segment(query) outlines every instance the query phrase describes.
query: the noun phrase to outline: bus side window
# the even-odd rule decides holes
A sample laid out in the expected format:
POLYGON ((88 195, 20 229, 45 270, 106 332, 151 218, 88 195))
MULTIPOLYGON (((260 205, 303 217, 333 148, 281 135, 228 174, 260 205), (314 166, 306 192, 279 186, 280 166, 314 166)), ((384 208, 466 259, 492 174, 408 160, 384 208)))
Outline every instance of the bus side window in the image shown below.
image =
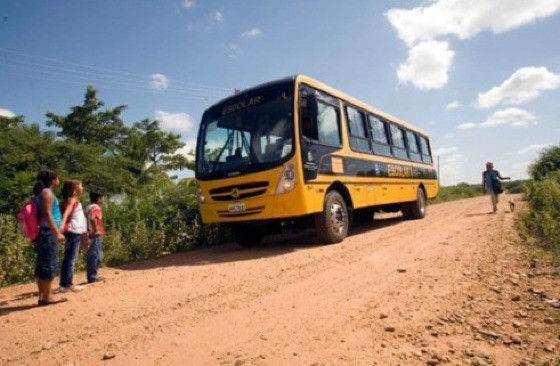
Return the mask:
POLYGON ((421 136, 419 137, 420 141, 420 144, 422 157, 422 161, 428 163, 432 163, 432 159, 428 141, 425 137, 421 136))
POLYGON ((392 143, 392 148, 393 156, 403 159, 408 159, 408 156, 405 144, 404 135, 403 129, 393 124, 390 124, 391 139, 392 143))
POLYGON ((341 144, 339 111, 332 105, 318 101, 317 106, 318 113, 317 114, 317 121, 318 141, 328 145, 340 146, 341 144))
POLYGON ((355 108, 346 105, 346 113, 348 124, 350 138, 349 136, 350 147, 354 150, 364 152, 371 152, 371 149, 369 141, 367 137, 364 118, 364 114, 355 108))
POLYGON ((417 138, 415 134, 411 131, 406 130, 406 136, 408 149, 408 153, 411 159, 411 160, 419 162, 422 161, 419 148, 418 147, 417 138))
POLYGON ((368 126, 370 134, 372 141, 372 146, 374 154, 387 156, 391 156, 391 149, 388 140, 387 134, 386 123, 372 115, 368 115, 368 126))

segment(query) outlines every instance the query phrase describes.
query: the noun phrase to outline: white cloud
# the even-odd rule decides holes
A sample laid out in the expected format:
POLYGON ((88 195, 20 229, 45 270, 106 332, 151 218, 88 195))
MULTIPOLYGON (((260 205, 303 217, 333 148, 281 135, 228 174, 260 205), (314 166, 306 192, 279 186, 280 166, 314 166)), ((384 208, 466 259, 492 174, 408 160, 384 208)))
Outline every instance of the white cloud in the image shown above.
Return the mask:
POLYGON ((524 154, 529 153, 535 151, 539 151, 543 150, 543 149, 553 145, 552 143, 545 143, 541 144, 533 144, 529 146, 523 148, 517 151, 517 154, 524 154))
POLYGON ((169 82, 168 78, 165 75, 157 73, 158 74, 152 74, 150 77, 150 87, 156 90, 163 90, 168 88, 169 82))
POLYGON ((8 109, 2 108, 0 108, 0 116, 2 116, 6 117, 11 118, 16 116, 15 113, 8 109))
POLYGON ((462 106, 462 104, 458 101, 456 100, 448 104, 445 108, 447 110, 457 109, 458 108, 462 106))
POLYGON ((444 155, 448 155, 456 151, 457 151, 457 147, 451 147, 447 148, 444 147, 440 148, 439 148, 434 151, 435 154, 440 156, 444 155))
POLYGON ((196 0, 183 0, 182 5, 183 8, 187 9, 191 9, 195 7, 196 5, 196 0))
POLYGON ((516 71, 506 80, 499 86, 495 86, 486 92, 478 94, 478 107, 483 108, 488 108, 493 107, 501 103, 512 105, 518 105, 536 98, 539 96, 541 91, 555 89, 560 87, 560 74, 555 74, 548 71, 546 67, 525 67, 516 71))
POLYGON ((228 43, 230 44, 222 45, 222 49, 227 53, 228 57, 233 58, 237 58, 241 52, 241 50, 240 48, 237 44, 233 43, 228 43))
POLYGON ((444 155, 444 156, 440 158, 440 164, 454 164, 458 163, 462 161, 462 155, 457 153, 455 154, 444 155))
POLYGON ((174 153, 176 154, 180 154, 186 157, 188 161, 193 161, 194 159, 194 153, 196 145, 196 140, 194 139, 187 139, 186 141, 182 141, 186 144, 183 148, 179 149, 174 153))
POLYGON ((457 129, 465 130, 480 127, 485 128, 501 126, 522 127, 538 124, 538 118, 531 113, 525 110, 517 108, 506 108, 508 109, 499 110, 487 117, 486 121, 479 123, 463 123, 457 126, 457 129))
POLYGON ((458 125, 457 128, 458 129, 464 130, 476 128, 477 126, 477 124, 475 123, 470 122, 466 123, 463 123, 458 125))
POLYGON ((422 90, 441 88, 447 83, 447 75, 453 60, 453 53, 447 45, 445 49, 447 56, 435 57, 439 62, 439 67, 430 68, 431 74, 424 77, 417 71, 418 57, 416 62, 411 61, 411 54, 415 47, 423 43, 448 38, 450 34, 462 40, 471 38, 484 31, 491 31, 495 34, 506 32, 553 15, 560 11, 560 0, 428 0, 427 5, 409 9, 391 9, 385 15, 393 27, 397 30, 399 38, 405 42, 410 49, 408 61, 400 66, 397 74, 400 80, 404 82, 411 81, 414 86, 422 90))
POLYGON ((464 180, 461 172, 462 170, 463 156, 458 153, 451 153, 439 157, 439 162, 440 178, 442 185, 456 184, 459 182, 464 180))
POLYGON ((405 84, 410 82, 419 89, 424 90, 437 89, 442 87, 448 82, 448 73, 455 53, 449 49, 447 42, 429 41, 431 42, 423 42, 415 46, 409 50, 407 61, 399 66, 397 71, 397 75, 400 81, 405 84))
POLYGON ((522 161, 524 162, 519 162, 512 164, 514 171, 518 171, 520 170, 527 171, 529 166, 531 163, 531 161, 522 161))
POLYGON ((254 27, 252 29, 246 32, 242 33, 242 37, 247 38, 256 38, 262 35, 262 31, 258 28, 254 27))
POLYGON ((453 35, 461 39, 469 39, 484 31, 491 31, 495 34, 503 33, 553 15, 560 10, 560 0, 467 0, 438 0, 429 2, 427 6, 422 6, 411 9, 391 9, 385 14, 389 21, 397 31, 400 39, 410 46, 423 41, 432 40, 442 36, 453 35))
POLYGON ((223 23, 225 20, 224 14, 219 11, 216 11, 210 14, 210 20, 214 23, 223 23))
POLYGON ((481 127, 492 127, 504 125, 508 125, 514 127, 521 127, 530 125, 537 124, 537 117, 529 112, 525 110, 517 108, 507 108, 509 109, 499 110, 489 117, 488 117, 486 121, 480 124, 481 127))
POLYGON ((178 131, 185 132, 189 132, 193 128, 194 124, 192 118, 189 114, 185 113, 172 113, 164 111, 158 110, 155 113, 155 119, 159 121, 163 129, 173 130, 178 131))

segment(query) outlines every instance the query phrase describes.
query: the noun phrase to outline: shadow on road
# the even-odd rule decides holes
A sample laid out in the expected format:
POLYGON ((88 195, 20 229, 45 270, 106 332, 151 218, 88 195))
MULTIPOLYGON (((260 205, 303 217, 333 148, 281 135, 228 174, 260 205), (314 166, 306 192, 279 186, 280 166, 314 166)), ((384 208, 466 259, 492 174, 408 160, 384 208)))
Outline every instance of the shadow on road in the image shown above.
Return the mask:
MULTIPOLYGON (((308 229, 300 232, 267 236, 259 246, 250 248, 242 247, 234 243, 229 243, 198 248, 188 252, 171 254, 154 259, 124 265, 119 268, 128 271, 177 266, 197 266, 258 259, 277 256, 301 250, 312 250, 326 246, 319 241, 314 229, 308 229)), ((348 237, 365 233, 374 230, 398 224, 404 221, 401 216, 387 218, 375 219, 370 223, 350 226, 348 237)))
POLYGON ((8 315, 9 313, 27 310, 37 307, 37 304, 31 304, 11 306, 4 306, 12 302, 26 300, 38 296, 38 292, 28 292, 16 295, 14 298, 9 300, 0 302, 0 316, 8 315))
MULTIPOLYGON (((171 254, 162 257, 124 265, 116 268, 121 270, 130 271, 169 267, 188 266, 201 266, 222 263, 244 261, 277 256, 303 250, 315 250, 327 246, 321 243, 314 229, 309 229, 299 232, 267 236, 261 245, 251 248, 246 248, 233 243, 198 248, 188 252, 171 254)), ((351 226, 348 233, 348 237, 359 235, 377 230, 404 222, 404 220, 400 217, 377 218, 369 223, 356 224, 351 226)), ((0 301, 0 317, 16 312, 38 308, 36 303, 31 304, 6 306, 10 304, 37 297, 39 292, 33 291, 19 294, 7 301, 0 301)))
POLYGON ((3 316, 7 315, 13 312, 23 311, 35 308, 37 308, 37 304, 27 304, 29 305, 25 305, 0 307, 0 317, 3 316))
POLYGON ((470 217, 485 216, 492 215, 495 213, 491 211, 492 212, 476 213, 465 214, 465 217, 470 217))

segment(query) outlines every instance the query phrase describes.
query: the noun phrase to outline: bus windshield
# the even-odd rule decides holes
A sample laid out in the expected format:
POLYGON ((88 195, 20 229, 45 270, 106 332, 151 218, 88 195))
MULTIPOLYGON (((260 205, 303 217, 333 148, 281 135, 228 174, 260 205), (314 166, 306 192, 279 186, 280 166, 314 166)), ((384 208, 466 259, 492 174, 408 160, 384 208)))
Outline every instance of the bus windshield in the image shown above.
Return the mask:
POLYGON ((203 116, 199 132, 196 155, 196 175, 198 179, 210 179, 236 176, 251 172, 261 171, 279 165, 290 157, 293 153, 294 136, 293 119, 293 83, 284 83, 279 85, 251 91, 247 93, 237 95, 207 110, 203 116))

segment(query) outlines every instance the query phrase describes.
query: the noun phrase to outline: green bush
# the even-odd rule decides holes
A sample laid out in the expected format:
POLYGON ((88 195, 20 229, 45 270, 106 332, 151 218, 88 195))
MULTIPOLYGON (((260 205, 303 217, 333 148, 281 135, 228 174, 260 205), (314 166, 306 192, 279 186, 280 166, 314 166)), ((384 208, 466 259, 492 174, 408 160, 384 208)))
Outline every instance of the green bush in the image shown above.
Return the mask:
POLYGON ((440 187, 437 197, 431 200, 430 199, 430 203, 439 203, 472 197, 479 196, 484 194, 481 185, 470 185, 466 183, 460 183, 454 186, 440 187))
POLYGON ((541 181, 531 181, 526 184, 526 197, 529 207, 529 211, 521 216, 517 223, 518 230, 522 238, 527 242, 534 242, 535 238, 539 245, 552 252, 556 259, 560 261, 560 171, 550 172, 541 181))
POLYGON ((541 180, 550 173, 560 170, 560 145, 555 146, 551 146, 542 150, 541 151, 538 158, 529 166, 529 173, 531 177, 535 180, 541 180))
POLYGON ((514 180, 516 181, 512 181, 504 182, 503 185, 504 189, 505 189, 511 194, 519 194, 524 193, 524 190, 525 184, 530 181, 518 180, 514 180))
POLYGON ((10 215, 0 215, 0 286, 2 286, 33 278, 35 264, 34 260, 35 256, 33 244, 22 236, 16 230, 17 222, 14 216, 10 215))
MULTIPOLYGON (((200 218, 192 181, 187 181, 177 184, 169 184, 158 187, 147 188, 134 195, 120 197, 118 201, 109 196, 103 208, 103 214, 106 231, 103 241, 104 249, 103 264, 113 266, 156 257, 166 253, 185 251, 201 245, 220 243, 228 239, 225 231, 219 227, 203 225, 200 218)), ((32 244, 16 232, 17 221, 13 215, 0 215, 0 286, 31 280, 34 272, 35 255, 32 244)), ((85 255, 80 255, 76 263, 76 271, 85 269, 85 255)), ((61 246, 60 261, 63 257, 63 246, 61 246)))

